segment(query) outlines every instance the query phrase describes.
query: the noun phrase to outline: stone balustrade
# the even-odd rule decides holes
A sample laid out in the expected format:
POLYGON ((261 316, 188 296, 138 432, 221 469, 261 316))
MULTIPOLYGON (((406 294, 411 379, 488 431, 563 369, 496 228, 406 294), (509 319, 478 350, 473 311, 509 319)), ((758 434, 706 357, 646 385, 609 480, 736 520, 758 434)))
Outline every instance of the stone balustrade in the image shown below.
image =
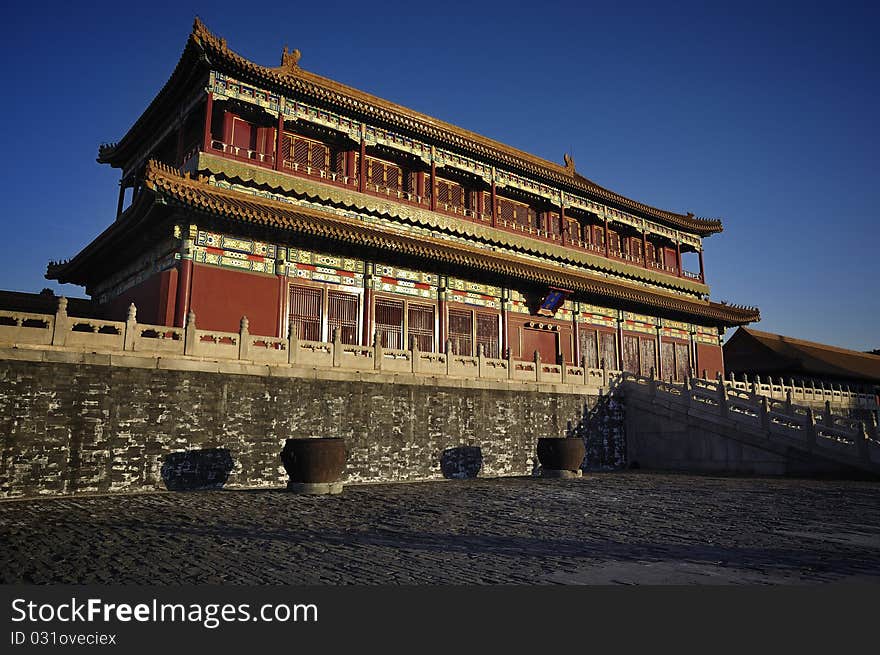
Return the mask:
MULTIPOLYGON (((480 345, 475 356, 451 354, 452 344, 447 342, 442 353, 420 351, 415 340, 409 349, 385 349, 379 342, 369 346, 342 343, 338 330, 330 342, 300 340, 294 330, 288 339, 250 335, 247 317, 242 317, 238 333, 198 329, 195 313, 189 312, 186 328, 139 324, 135 305, 130 306, 126 322, 71 317, 67 313, 67 300, 61 297, 55 315, 0 311, 0 345, 30 347, 39 346, 107 353, 130 352, 159 357, 176 357, 223 361, 236 360, 257 364, 415 374, 427 376, 559 384, 608 390, 627 380, 643 385, 648 378, 580 365, 543 362, 537 352, 531 361, 485 357, 480 345)), ((653 382, 655 388, 675 394, 687 388, 698 402, 703 388, 725 389, 731 411, 753 412, 757 397, 767 398, 774 412, 781 407, 808 406, 820 422, 825 414, 831 415, 831 409, 863 409, 876 418, 878 407, 877 396, 840 386, 796 385, 793 381, 746 379, 707 380, 693 376, 685 384, 659 380, 653 382)))
POLYGON ((250 335, 248 318, 242 317, 238 333, 198 329, 196 314, 190 311, 185 328, 138 323, 135 305, 130 305, 127 320, 123 322, 73 318, 66 314, 66 299, 61 298, 55 316, 0 311, 0 346, 25 347, 43 346, 50 349, 79 350, 98 353, 137 353, 145 356, 223 361, 234 360, 256 364, 310 368, 409 374, 425 376, 478 379, 491 381, 526 382, 585 387, 592 393, 601 388, 608 389, 619 380, 619 372, 574 365, 542 362, 537 352, 532 361, 521 361, 511 358, 489 358, 484 355, 482 346, 478 346, 476 356, 452 354, 452 342, 445 343, 445 353, 420 351, 415 340, 409 349, 389 349, 377 342, 369 346, 342 343, 338 329, 330 342, 300 340, 294 329, 288 339, 250 335))
POLYGON ((861 462, 880 471, 880 441, 876 411, 870 412, 866 421, 833 414, 833 398, 826 398, 823 410, 816 410, 811 407, 794 404, 792 388, 773 389, 771 384, 734 382, 729 380, 690 378, 683 383, 654 379, 653 373, 648 377, 624 373, 623 380, 627 395, 635 392, 644 398, 665 400, 677 403, 686 415, 700 415, 735 424, 741 430, 756 433, 762 438, 782 441, 804 450, 825 454, 833 459, 861 462), (784 400, 772 397, 771 393, 783 393, 787 394, 784 400))

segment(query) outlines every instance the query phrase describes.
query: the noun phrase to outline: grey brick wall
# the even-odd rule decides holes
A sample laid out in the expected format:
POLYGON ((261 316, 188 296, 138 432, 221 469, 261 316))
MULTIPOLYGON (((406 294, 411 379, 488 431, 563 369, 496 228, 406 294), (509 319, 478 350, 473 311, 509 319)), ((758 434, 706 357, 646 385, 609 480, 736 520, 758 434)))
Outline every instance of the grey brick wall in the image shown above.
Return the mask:
POLYGON ((199 487, 283 486, 287 480, 279 455, 286 437, 334 436, 345 437, 349 455, 345 479, 349 482, 380 482, 464 477, 526 475, 533 473, 537 438, 577 433, 592 441, 587 467, 622 463, 622 420, 618 412, 610 419, 596 419, 596 396, 544 392, 462 388, 162 370, 96 365, 0 360, 0 497, 199 487))

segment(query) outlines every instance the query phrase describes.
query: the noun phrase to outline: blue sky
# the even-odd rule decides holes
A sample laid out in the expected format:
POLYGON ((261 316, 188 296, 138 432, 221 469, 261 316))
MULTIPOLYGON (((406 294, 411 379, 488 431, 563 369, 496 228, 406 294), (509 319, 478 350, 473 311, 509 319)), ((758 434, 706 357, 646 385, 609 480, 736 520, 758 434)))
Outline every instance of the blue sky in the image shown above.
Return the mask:
POLYGON ((723 3, 448 2, 438 3, 159 3, 17 3, 7 8, 2 54, 5 100, 0 111, 6 131, 4 226, 7 234, 0 264, 0 288, 32 291, 48 286, 70 296, 83 294, 81 287, 60 287, 43 279, 47 261, 71 257, 114 219, 118 172, 94 162, 99 142, 119 140, 167 79, 181 53, 195 14, 242 55, 265 65, 278 65, 283 45, 302 50, 300 66, 560 163, 564 152, 572 152, 580 173, 624 195, 658 207, 724 219, 725 232, 705 240, 706 273, 714 299, 760 306, 763 318, 757 328, 857 349, 880 348, 880 301, 876 290, 880 257, 877 216, 880 205, 880 47, 872 34, 880 23, 880 9, 867 3, 723 3))

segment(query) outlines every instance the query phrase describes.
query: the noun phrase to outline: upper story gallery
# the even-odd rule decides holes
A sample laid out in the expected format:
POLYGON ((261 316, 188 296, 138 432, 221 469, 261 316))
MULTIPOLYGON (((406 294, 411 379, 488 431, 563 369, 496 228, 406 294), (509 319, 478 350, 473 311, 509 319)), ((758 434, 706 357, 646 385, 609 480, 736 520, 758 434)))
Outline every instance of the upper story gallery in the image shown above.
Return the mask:
POLYGON ((579 363, 680 379, 692 369, 712 375, 723 370, 720 336, 725 328, 759 320, 758 309, 709 301, 701 239, 723 230, 720 221, 654 208, 601 187, 579 174, 569 156, 561 166, 301 69, 298 51, 284 51, 281 67, 263 67, 241 57, 197 19, 175 70, 157 96, 118 143, 100 146, 98 161, 122 170, 116 220, 70 261, 49 263, 47 278, 82 285, 109 318, 121 318, 132 301, 142 322, 181 327, 192 310, 200 328, 235 331, 245 314, 253 334, 282 337, 295 327, 302 340, 328 341, 337 329, 343 342, 367 344, 377 338, 386 349, 416 345, 423 351, 451 351, 457 354, 533 359, 536 350, 544 361, 579 363), (690 257, 692 271, 681 264, 690 257))

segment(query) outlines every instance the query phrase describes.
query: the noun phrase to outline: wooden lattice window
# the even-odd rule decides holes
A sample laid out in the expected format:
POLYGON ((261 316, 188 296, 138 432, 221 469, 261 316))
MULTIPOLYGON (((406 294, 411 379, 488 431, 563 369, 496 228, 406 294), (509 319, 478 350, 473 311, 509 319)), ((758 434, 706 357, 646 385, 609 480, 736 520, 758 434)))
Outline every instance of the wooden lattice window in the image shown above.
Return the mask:
POLYGON ((651 369, 656 367, 656 341, 652 338, 640 338, 640 367, 639 371, 641 375, 648 376, 651 369))
POLYGON ((450 309, 448 312, 448 337, 452 344, 452 353, 458 355, 473 356, 473 315, 471 311, 454 310, 450 309))
POLYGON ((284 133, 282 140, 282 158, 287 168, 294 168, 294 163, 298 169, 310 168, 329 172, 331 168, 331 153, 330 148, 321 142, 288 133, 284 133))
POLYGON ((640 370, 639 367, 639 338, 634 336, 623 335, 623 347, 622 360, 623 370, 627 372, 638 374, 640 370))
POLYGON ((548 212, 546 215, 547 225, 547 229, 550 234, 558 236, 561 232, 560 219, 560 214, 552 212, 548 212))
POLYGON ((370 157, 367 157, 367 179, 368 183, 396 191, 401 189, 403 177, 402 170, 394 164, 370 157))
POLYGON ((600 366, 610 370, 616 369, 617 365, 617 341, 615 333, 605 332, 599 332, 600 350, 600 366))
POLYGON ((581 328, 579 332, 580 352, 582 359, 584 359, 588 368, 599 368, 599 361, 598 338, 597 331, 593 329, 581 328))
POLYGON ((482 346, 484 356, 490 358, 500 358, 499 320, 498 315, 493 313, 476 313, 477 325, 477 342, 478 346, 482 346))
POLYGON ((621 248, 621 244, 619 235, 615 232, 609 230, 608 239, 609 237, 609 249, 611 253, 616 255, 620 254, 621 248))
POLYGON ((322 305, 322 290, 314 288, 292 285, 290 289, 290 299, 289 324, 292 331, 295 327, 299 339, 310 341, 321 341, 322 305))
POLYGON ((657 262, 657 252, 655 247, 653 243, 647 241, 646 256, 646 260, 652 262, 657 262))
POLYGON ((402 349, 406 346, 403 342, 404 330, 404 302, 382 298, 376 298, 375 303, 375 319, 376 329, 381 347, 393 349, 402 349))
POLYGON ((437 189, 437 199, 438 203, 445 204, 459 208, 464 208, 465 204, 465 192, 462 186, 454 182, 438 178, 436 183, 437 189))
POLYGON ((358 313, 359 297, 355 294, 340 291, 330 290, 328 294, 328 312, 329 334, 331 339, 335 328, 339 329, 341 342, 345 344, 358 344, 358 313))
POLYGON ((483 213, 491 216, 493 214, 492 199, 492 193, 483 193, 483 213))
POLYGON ((690 373, 690 348, 688 344, 675 342, 674 347, 675 345, 675 379, 682 382, 690 373))
POLYGON ((581 241, 581 229, 579 223, 574 219, 566 218, 566 234, 568 238, 574 241, 581 241))
POLYGON ((434 352, 434 329, 435 325, 434 310, 434 306, 429 306, 410 304, 408 308, 408 330, 410 341, 415 340, 419 351, 434 352))

